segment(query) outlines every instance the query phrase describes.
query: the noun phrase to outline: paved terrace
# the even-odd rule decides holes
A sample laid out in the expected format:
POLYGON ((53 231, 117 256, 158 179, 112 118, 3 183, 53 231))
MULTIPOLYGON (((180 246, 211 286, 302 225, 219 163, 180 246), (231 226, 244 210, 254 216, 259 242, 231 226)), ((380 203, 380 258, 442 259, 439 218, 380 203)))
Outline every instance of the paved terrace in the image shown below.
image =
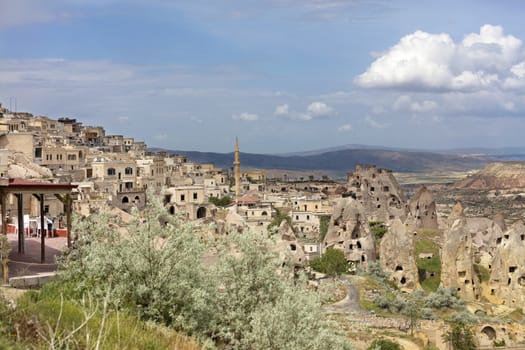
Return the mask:
POLYGON ((19 254, 17 250, 18 235, 14 234, 7 234, 11 247, 11 251, 9 257, 9 278, 16 277, 35 275, 43 273, 49 273, 57 271, 56 258, 57 256, 61 255, 62 251, 67 245, 67 238, 63 237, 53 237, 45 239, 45 262, 40 264, 41 256, 41 241, 39 237, 25 237, 25 254, 19 254))

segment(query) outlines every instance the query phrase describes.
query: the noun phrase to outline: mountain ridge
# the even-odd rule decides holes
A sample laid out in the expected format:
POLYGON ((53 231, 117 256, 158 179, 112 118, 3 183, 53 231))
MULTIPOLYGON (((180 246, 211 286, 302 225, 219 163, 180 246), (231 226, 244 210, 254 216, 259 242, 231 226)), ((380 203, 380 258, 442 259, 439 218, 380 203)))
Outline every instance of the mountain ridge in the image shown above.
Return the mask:
MULTIPOLYGON (((497 161, 496 157, 482 155, 458 154, 452 154, 424 151, 399 151, 387 149, 377 149, 373 148, 361 149, 345 149, 305 155, 277 155, 250 153, 241 152, 240 155, 242 167, 249 168, 295 170, 307 171, 322 170, 342 174, 354 169, 356 164, 372 164, 398 172, 458 171, 483 168, 488 162, 497 161)), ((165 151, 171 154, 185 155, 191 161, 201 163, 212 163, 219 167, 226 168, 231 168, 233 163, 233 152, 226 153, 172 150, 157 148, 151 148, 152 151, 165 151)))

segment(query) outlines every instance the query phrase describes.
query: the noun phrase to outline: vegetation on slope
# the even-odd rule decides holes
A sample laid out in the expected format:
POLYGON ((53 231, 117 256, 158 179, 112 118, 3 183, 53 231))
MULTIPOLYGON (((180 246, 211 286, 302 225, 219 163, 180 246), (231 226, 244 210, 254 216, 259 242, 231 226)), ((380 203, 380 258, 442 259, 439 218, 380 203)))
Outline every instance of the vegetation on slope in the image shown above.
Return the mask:
POLYGON ((122 310, 143 320, 155 322, 197 337, 209 348, 234 349, 346 349, 350 347, 345 340, 325 318, 321 308, 321 298, 317 293, 306 288, 306 281, 294 278, 292 267, 277 261, 270 241, 263 236, 249 233, 238 234, 232 233, 210 243, 198 236, 192 226, 166 214, 162 204, 154 200, 146 209, 142 218, 129 226, 129 234, 120 234, 114 229, 107 217, 101 216, 89 218, 77 224, 80 240, 76 248, 69 255, 64 264, 63 282, 73 286, 70 294, 78 301, 88 294, 113 311, 122 310), (214 266, 204 267, 201 262, 204 252, 215 251, 218 261, 214 266))
POLYGON ((439 250, 439 246, 436 242, 436 238, 440 236, 442 232, 435 230, 420 230, 415 237, 415 257, 418 270, 420 284, 425 291, 430 292, 436 291, 440 285, 441 265, 439 250), (426 258, 419 258, 420 253, 425 253, 432 254, 432 257, 426 258))

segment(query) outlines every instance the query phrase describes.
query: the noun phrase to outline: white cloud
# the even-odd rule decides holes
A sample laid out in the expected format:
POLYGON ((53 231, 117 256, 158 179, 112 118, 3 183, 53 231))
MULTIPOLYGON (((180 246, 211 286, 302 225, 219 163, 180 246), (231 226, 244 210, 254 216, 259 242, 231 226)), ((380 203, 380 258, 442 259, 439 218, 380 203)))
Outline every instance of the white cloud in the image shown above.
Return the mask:
POLYGON ((370 116, 366 116, 365 119, 365 123, 369 126, 373 128, 374 128, 382 129, 387 127, 390 125, 387 123, 381 123, 375 120, 371 117, 370 116))
POLYGON ((525 85, 525 54, 522 41, 511 35, 504 35, 503 28, 499 26, 485 25, 480 28, 480 32, 466 35, 462 41, 456 43, 447 33, 433 34, 421 31, 417 31, 404 37, 395 45, 376 59, 364 73, 355 78, 355 83, 362 87, 369 88, 396 88, 417 91, 425 90, 446 91, 475 91, 489 89, 499 89, 516 88, 525 85))
POLYGON ((312 102, 307 108, 307 114, 309 114, 312 118, 321 117, 325 117, 333 114, 334 112, 333 108, 327 105, 326 103, 322 102, 312 102))
POLYGON ((231 117, 235 120, 250 121, 255 121, 259 119, 258 115, 256 114, 244 112, 238 115, 234 115, 231 117))
POLYGON ((412 97, 408 95, 400 95, 394 102, 392 106, 393 109, 399 111, 408 111, 416 113, 423 113, 432 111, 438 109, 438 104, 434 101, 431 100, 413 101, 412 97))
POLYGON ((288 104, 282 104, 284 105, 280 105, 275 108, 274 115, 279 116, 283 116, 289 114, 289 108, 288 104))
POLYGON ((331 116, 336 114, 335 110, 327 104, 323 102, 316 101, 307 106, 306 112, 298 112, 290 110, 288 104, 285 104, 277 106, 274 112, 274 115, 283 118, 291 120, 304 121, 309 121, 318 118, 322 118, 331 116))
POLYGON ((352 125, 347 123, 348 124, 344 124, 337 128, 339 129, 336 129, 340 132, 347 132, 352 130, 352 125))

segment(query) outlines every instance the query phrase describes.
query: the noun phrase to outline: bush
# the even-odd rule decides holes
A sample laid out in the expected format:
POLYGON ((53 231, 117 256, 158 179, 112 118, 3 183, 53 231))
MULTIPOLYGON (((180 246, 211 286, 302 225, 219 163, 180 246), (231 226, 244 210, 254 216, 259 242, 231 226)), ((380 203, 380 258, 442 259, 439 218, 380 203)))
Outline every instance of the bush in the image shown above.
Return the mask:
POLYGON ((220 207, 224 207, 227 206, 232 203, 232 198, 228 196, 225 196, 220 198, 216 197, 210 197, 209 196, 208 201, 216 206, 220 207))
POLYGON ((314 258, 310 263, 310 266, 317 271, 323 273, 330 275, 336 275, 348 272, 349 267, 345 256, 343 250, 329 248, 322 256, 314 258))
POLYGON ((463 323, 459 322, 460 323, 453 323, 450 329, 442 336, 444 341, 449 343, 452 349, 453 350, 475 350, 476 346, 473 333, 470 327, 463 323))
POLYGON ((402 349, 400 345, 399 344, 389 340, 385 339, 377 339, 379 340, 374 340, 370 346, 369 345, 368 350, 400 350, 402 349))
POLYGON ((85 220, 77 225, 81 239, 75 253, 70 255, 64 264, 64 280, 78 290, 91 293, 99 300, 106 298, 115 310, 127 310, 131 314, 138 314, 141 318, 165 324, 196 336, 209 343, 214 343, 225 349, 290 349, 305 348, 317 350, 333 349, 338 350, 349 349, 349 344, 324 317, 319 296, 316 292, 306 289, 306 281, 294 278, 278 260, 271 240, 266 239, 263 235, 246 232, 240 234, 232 232, 215 241, 213 247, 205 246, 192 226, 166 214, 165 209, 157 199, 148 204, 142 219, 135 222, 129 227, 129 233, 120 234, 110 225, 107 217, 98 216, 85 220), (202 264, 204 252, 214 251, 218 261, 211 267, 204 268, 202 264))
POLYGON ((436 292, 432 292, 425 298, 424 302, 426 307, 435 308, 455 308, 462 307, 465 303, 457 296, 457 292, 455 288, 445 288, 439 287, 436 292))
POLYGON ((387 231, 387 229, 385 225, 382 221, 370 221, 369 224, 371 231, 373 234, 375 239, 377 240, 381 240, 384 235, 387 231))

